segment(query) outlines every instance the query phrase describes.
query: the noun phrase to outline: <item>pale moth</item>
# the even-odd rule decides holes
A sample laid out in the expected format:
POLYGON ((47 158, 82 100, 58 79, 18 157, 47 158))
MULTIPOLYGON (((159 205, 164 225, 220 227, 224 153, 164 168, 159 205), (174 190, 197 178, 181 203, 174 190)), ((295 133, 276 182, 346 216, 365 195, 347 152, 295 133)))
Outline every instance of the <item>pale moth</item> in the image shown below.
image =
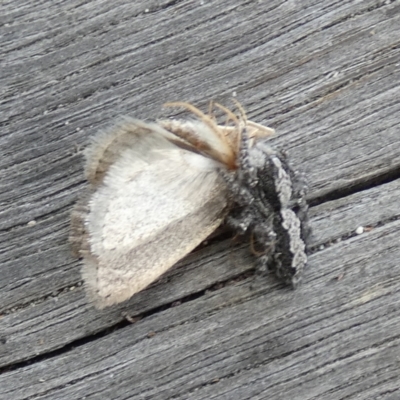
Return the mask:
POLYGON ((239 116, 217 103, 210 106, 209 114, 205 114, 188 103, 175 102, 166 105, 187 108, 196 118, 185 120, 160 120, 151 124, 135 119, 124 119, 110 130, 95 136, 85 153, 86 163, 85 175, 89 183, 88 192, 77 204, 72 214, 70 242, 76 255, 83 258, 82 274, 89 297, 99 309, 126 300, 149 285, 202 242, 225 220, 238 234, 248 234, 261 271, 272 270, 285 282, 296 287, 306 262, 306 241, 310 232, 307 222, 306 185, 302 175, 289 168, 285 155, 269 147, 267 138, 274 130, 248 120, 239 104, 239 116), (226 113, 227 121, 225 125, 218 125, 213 115, 213 106, 226 113))

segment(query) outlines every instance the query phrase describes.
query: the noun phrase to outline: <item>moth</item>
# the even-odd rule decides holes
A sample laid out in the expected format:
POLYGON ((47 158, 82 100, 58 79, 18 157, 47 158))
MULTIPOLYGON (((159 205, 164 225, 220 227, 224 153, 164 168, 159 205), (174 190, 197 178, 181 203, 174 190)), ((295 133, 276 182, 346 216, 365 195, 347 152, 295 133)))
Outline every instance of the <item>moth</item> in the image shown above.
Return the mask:
POLYGON ((257 258, 259 271, 273 271, 286 283, 297 286, 306 262, 306 242, 309 235, 306 195, 307 187, 304 177, 289 166, 284 153, 275 150, 268 145, 268 136, 274 134, 274 130, 248 120, 240 104, 238 115, 218 103, 211 104, 207 115, 189 103, 177 102, 165 104, 171 107, 184 107, 194 116, 186 120, 165 119, 150 123, 135 119, 124 118, 113 128, 94 137, 85 152, 86 160, 85 174, 89 185, 87 192, 76 205, 72 213, 70 241, 75 254, 83 259, 82 275, 90 298, 99 309, 126 300, 153 282, 202 242, 225 221, 240 235, 249 235, 252 249, 257 258), (218 126, 213 111, 216 107, 226 114, 226 123, 218 126))

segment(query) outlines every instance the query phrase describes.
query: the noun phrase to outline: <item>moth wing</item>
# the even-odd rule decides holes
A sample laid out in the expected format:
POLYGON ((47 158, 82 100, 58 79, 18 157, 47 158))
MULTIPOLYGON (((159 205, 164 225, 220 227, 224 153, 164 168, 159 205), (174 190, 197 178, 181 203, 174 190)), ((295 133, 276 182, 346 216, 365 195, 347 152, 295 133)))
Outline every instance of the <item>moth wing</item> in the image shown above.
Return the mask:
POLYGON ((226 186, 217 171, 218 163, 203 156, 178 147, 168 141, 160 130, 151 125, 146 125, 149 129, 143 129, 143 124, 131 121, 129 131, 133 138, 134 145, 119 151, 119 158, 114 157, 113 163, 109 165, 101 183, 90 199, 85 220, 87 246, 82 246, 84 259, 83 274, 89 295, 98 307, 102 308, 125 300, 146 287, 197 246, 220 225, 226 213, 227 205, 226 186))
POLYGON ((104 131, 93 137, 90 145, 85 151, 86 162, 85 171, 85 176, 90 183, 94 187, 101 183, 110 166, 114 164, 120 156, 120 153, 128 147, 135 147, 138 153, 147 153, 149 149, 164 146, 168 146, 167 141, 179 140, 175 136, 155 123, 147 123, 133 118, 125 117, 115 126, 110 130, 104 131), (142 140, 144 136, 147 136, 146 140, 142 140))
POLYGON ((88 204, 91 196, 98 186, 102 184, 103 180, 111 165, 113 165, 120 156, 121 152, 130 147, 135 147, 138 153, 148 154, 150 149, 163 146, 169 146, 167 140, 173 140, 175 137, 167 131, 163 129, 156 124, 149 124, 139 120, 126 117, 110 130, 103 131, 91 138, 91 144, 84 150, 86 160, 85 169, 85 174, 90 186, 79 200, 73 209, 71 216, 71 230, 69 238, 73 255, 77 258, 89 250, 88 241, 88 234, 85 224, 86 217, 89 212, 88 204), (145 135, 149 136, 143 141, 145 135))

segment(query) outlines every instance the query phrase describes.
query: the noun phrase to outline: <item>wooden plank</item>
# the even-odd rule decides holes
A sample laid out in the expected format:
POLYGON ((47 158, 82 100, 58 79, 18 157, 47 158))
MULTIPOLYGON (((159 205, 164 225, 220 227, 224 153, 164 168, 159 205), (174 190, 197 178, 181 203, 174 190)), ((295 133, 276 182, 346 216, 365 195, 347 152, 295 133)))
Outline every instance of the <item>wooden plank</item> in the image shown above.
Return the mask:
POLYGON ((397 269, 400 250, 396 240, 400 226, 400 221, 394 221, 363 235, 357 236, 310 256, 310 267, 303 286, 298 290, 271 290, 271 284, 260 280, 255 283, 248 281, 207 294, 198 301, 190 302, 169 309, 55 357, 3 374, 0 379, 2 393, 6 398, 25 399, 34 396, 62 399, 82 397, 147 398, 207 398, 211 395, 226 398, 239 398, 242 392, 246 398, 283 393, 297 399, 322 398, 335 399, 339 392, 348 396, 355 394, 372 399, 378 385, 387 382, 386 390, 398 383, 398 357, 400 345, 399 291, 400 281, 397 269), (374 384, 361 385, 360 381, 370 379, 374 384))
POLYGON ((0 393, 7 398, 183 398, 391 398, 398 398, 399 283, 395 271, 400 249, 398 244, 400 141, 399 128, 399 2, 395 1, 340 2, 308 0, 304 2, 199 1, 113 2, 71 0, 67 3, 3 2, 0 20, 3 29, 0 112, 2 156, 0 160, 0 313, 0 367, 0 393), (273 143, 286 149, 295 166, 305 171, 310 180, 315 248, 303 286, 294 292, 283 289, 272 279, 254 280, 252 260, 246 245, 233 248, 229 241, 217 241, 189 256, 160 282, 124 304, 98 312, 84 299, 78 263, 71 257, 67 243, 69 212, 82 187, 82 160, 80 152, 88 137, 123 113, 150 120, 179 112, 159 109, 166 100, 187 100, 204 107, 210 98, 227 104, 232 95, 241 101, 251 119, 273 126, 279 132, 273 143), (142 320, 132 325, 124 322, 125 314, 142 316, 142 320), (374 229, 360 236, 353 235, 358 225, 374 229))
POLYGON ((352 195, 346 196, 337 200, 325 202, 315 207, 311 208, 310 215, 313 231, 313 246, 324 245, 335 239, 338 240, 343 240, 356 233, 357 228, 364 227, 367 229, 383 224, 400 217, 400 205, 399 201, 400 195, 399 191, 400 185, 399 179, 395 181, 377 186, 367 190, 358 192, 352 195))
MULTIPOLYGON (((81 286, 71 291, 66 291, 48 299, 43 299, 40 303, 4 316, 0 331, 0 337, 5 341, 0 358, 0 365, 10 365, 59 348, 87 336, 89 332, 94 333, 103 331, 111 326, 119 324, 123 318, 122 309, 126 309, 131 317, 150 312, 158 307, 170 305, 183 298, 203 291, 217 282, 226 282, 245 273, 252 275, 254 260, 246 244, 236 246, 228 240, 221 243, 215 243, 190 255, 175 269, 167 274, 158 284, 139 294, 126 303, 124 307, 118 306, 99 311, 94 310, 86 301, 81 286)), ((389 183, 334 201, 324 203, 312 208, 310 224, 313 230, 312 247, 319 251, 335 243, 346 240, 355 235, 356 229, 361 226, 372 228, 400 217, 400 180, 389 183)), ((276 283, 273 278, 265 278, 264 284, 276 291, 276 283)), ((238 292, 231 301, 238 301, 244 293, 238 292)), ((246 299, 250 294, 246 294, 242 300, 246 299)), ((245 274, 241 279, 248 279, 245 274)), ((251 282, 255 277, 250 277, 251 282)))

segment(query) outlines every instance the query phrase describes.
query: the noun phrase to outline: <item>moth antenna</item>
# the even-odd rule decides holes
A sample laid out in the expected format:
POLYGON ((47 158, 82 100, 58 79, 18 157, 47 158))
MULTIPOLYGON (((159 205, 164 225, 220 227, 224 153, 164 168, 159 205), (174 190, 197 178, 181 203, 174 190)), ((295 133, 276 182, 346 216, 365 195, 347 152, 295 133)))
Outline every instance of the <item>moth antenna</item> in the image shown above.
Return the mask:
POLYGON ((233 121, 235 125, 239 126, 239 121, 237 117, 232 111, 218 103, 215 103, 215 106, 226 113, 228 118, 227 119, 227 123, 230 119, 231 120, 233 121))
MULTIPOLYGON (((235 104, 240 114, 241 118, 244 122, 245 126, 251 128, 256 132, 258 131, 263 133, 263 135, 258 134, 258 135, 254 134, 254 137, 264 137, 271 136, 275 135, 275 130, 252 121, 247 120, 247 116, 245 111, 239 101, 234 98, 232 98, 232 100, 235 104)), ((240 146, 240 139, 238 138, 239 142, 238 145, 238 149, 240 146)))
POLYGON ((181 107, 185 108, 190 111, 194 114, 198 116, 220 139, 226 142, 226 138, 224 136, 221 132, 218 126, 213 120, 211 117, 205 114, 200 110, 194 106, 189 103, 183 102, 169 102, 162 105, 165 107, 181 107))
POLYGON ((237 155, 240 147, 242 132, 240 125, 240 122, 238 118, 232 111, 218 103, 215 103, 215 106, 226 113, 227 115, 227 119, 226 124, 228 124, 229 120, 232 120, 236 127, 237 133, 236 137, 233 138, 236 139, 236 143, 234 143, 235 150, 234 148, 234 150, 237 155))
POLYGON ((182 107, 190 111, 194 114, 196 115, 211 129, 220 136, 219 130, 217 125, 212 119, 212 118, 205 114, 200 110, 194 106, 189 103, 183 102, 170 102, 163 104, 163 107, 182 107))
POLYGON ((265 136, 270 136, 275 135, 275 130, 255 122, 247 120, 247 116, 245 111, 239 101, 234 98, 232 98, 232 100, 235 104, 239 111, 241 117, 245 123, 245 125, 256 129, 262 132, 264 132, 265 136))
MULTIPOLYGON (((229 150, 230 154, 228 154, 227 158, 223 157, 219 157, 222 162, 231 168, 233 168, 234 162, 235 164, 236 153, 231 144, 227 139, 220 128, 214 120, 209 116, 205 114, 200 110, 194 106, 189 103, 183 102, 169 102, 162 105, 165 107, 182 107, 188 110, 197 116, 212 130, 220 141, 226 144, 229 150)), ((221 153, 218 150, 217 153, 221 153)))
POLYGON ((209 117, 215 122, 213 123, 216 123, 216 119, 214 114, 213 111, 214 105, 214 101, 212 100, 210 100, 209 104, 208 113, 209 117))
POLYGON ((240 103, 239 101, 234 98, 232 98, 232 100, 235 104, 238 109, 240 115, 243 121, 247 124, 247 117, 244 109, 240 103))
MULTIPOLYGON (((240 102, 234 98, 232 98, 232 100, 235 104, 238 110, 242 121, 244 125, 244 129, 246 129, 248 122, 246 113, 240 102)), ((238 152, 240 151, 240 147, 242 142, 242 138, 243 130, 240 130, 240 132, 238 136, 238 142, 237 144, 238 152)))

